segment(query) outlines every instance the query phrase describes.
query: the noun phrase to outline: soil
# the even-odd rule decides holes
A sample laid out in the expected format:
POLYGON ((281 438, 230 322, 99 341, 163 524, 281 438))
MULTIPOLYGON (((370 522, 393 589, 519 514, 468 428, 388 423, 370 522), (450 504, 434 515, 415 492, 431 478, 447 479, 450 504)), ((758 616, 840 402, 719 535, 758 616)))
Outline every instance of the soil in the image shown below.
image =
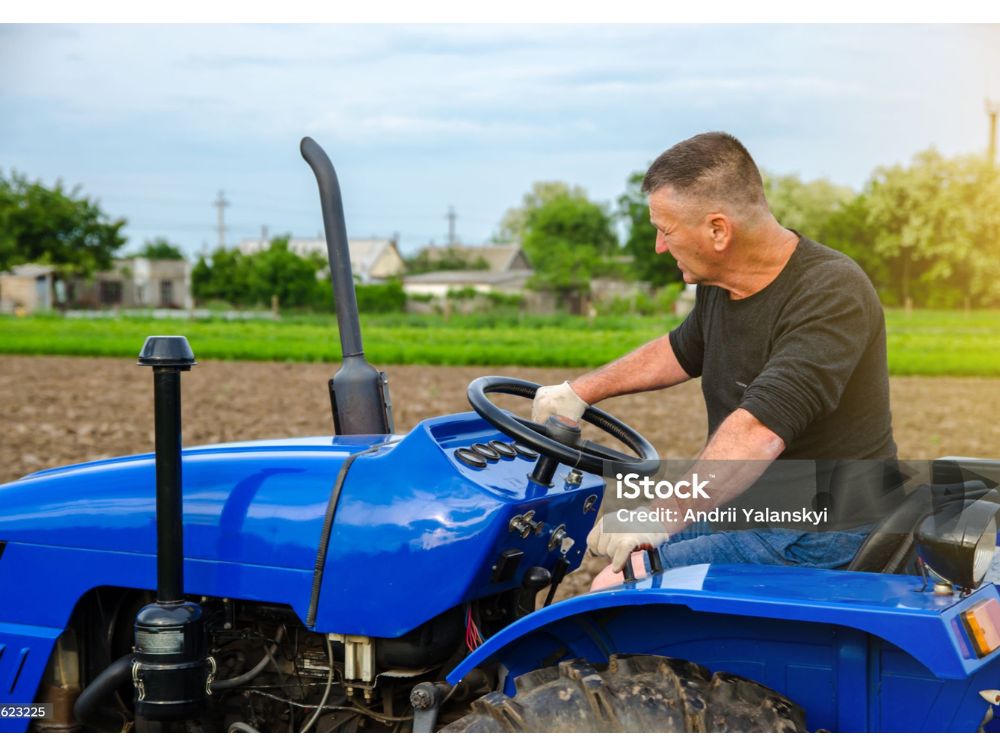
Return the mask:
MULTIPOLYGON (((151 373, 131 360, 88 358, 0 356, 0 484, 43 468, 153 449, 151 373)), ((337 365, 206 361, 183 377, 183 443, 190 445, 263 438, 330 434, 332 428, 326 384, 337 365)), ((891 379, 891 392, 895 435, 901 458, 923 459, 946 455, 1000 456, 1000 379, 900 377, 891 379)), ((529 368, 452 367, 403 365, 386 367, 391 387, 397 432, 406 432, 423 418, 470 409, 464 395, 468 382, 484 373, 508 375, 548 384, 574 378, 581 370, 529 368)), ((646 435, 663 455, 679 458, 694 455, 705 440, 705 413, 698 383, 688 383, 669 391, 614 399, 601 405, 646 435)), ((586 590, 592 575, 607 562, 588 556, 583 568, 569 577, 560 589, 560 598, 586 590)), ((527 401, 500 402, 526 414, 527 401)))

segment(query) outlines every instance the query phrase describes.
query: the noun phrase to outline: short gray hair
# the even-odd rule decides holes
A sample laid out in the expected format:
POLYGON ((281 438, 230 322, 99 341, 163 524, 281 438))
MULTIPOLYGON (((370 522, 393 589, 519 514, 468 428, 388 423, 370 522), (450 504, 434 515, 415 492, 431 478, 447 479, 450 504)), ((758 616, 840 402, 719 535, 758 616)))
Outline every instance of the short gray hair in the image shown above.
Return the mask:
POLYGON ((652 193, 666 186, 673 187, 679 194, 719 200, 737 207, 754 207, 767 205, 760 171, 748 151, 738 139, 724 132, 707 132, 682 141, 661 154, 647 170, 642 185, 642 191, 652 193))

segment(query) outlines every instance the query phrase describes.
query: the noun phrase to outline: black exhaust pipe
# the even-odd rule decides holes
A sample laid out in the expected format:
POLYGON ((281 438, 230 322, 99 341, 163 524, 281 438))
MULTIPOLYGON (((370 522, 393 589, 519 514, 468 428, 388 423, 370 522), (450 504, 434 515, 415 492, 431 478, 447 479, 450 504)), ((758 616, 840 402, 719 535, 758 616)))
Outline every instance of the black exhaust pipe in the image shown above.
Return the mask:
POLYGON ((391 403, 386 375, 369 364, 364 357, 358 311, 340 188, 335 170, 327 154, 313 139, 306 137, 301 140, 301 154, 313 171, 318 183, 342 353, 342 367, 329 382, 330 396, 335 432, 341 435, 370 434, 391 434, 393 430, 391 403))
POLYGON ((134 627, 135 642, 131 669, 137 717, 153 721, 169 721, 192 718, 205 707, 215 664, 208 658, 206 634, 200 606, 184 600, 181 438, 181 404, 180 375, 197 363, 186 339, 180 336, 148 337, 138 358, 139 365, 152 367, 154 379, 157 552, 157 600, 138 611, 134 627))

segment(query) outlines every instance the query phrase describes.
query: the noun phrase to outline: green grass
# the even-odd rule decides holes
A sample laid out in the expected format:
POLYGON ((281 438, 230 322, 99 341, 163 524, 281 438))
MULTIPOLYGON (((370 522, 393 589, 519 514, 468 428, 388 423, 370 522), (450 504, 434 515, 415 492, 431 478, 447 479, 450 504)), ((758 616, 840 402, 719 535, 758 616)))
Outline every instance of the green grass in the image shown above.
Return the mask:
POLYGON ((925 375, 1000 376, 1000 311, 977 311, 970 313, 939 311, 914 311, 909 319, 901 310, 891 310, 887 312, 888 354, 890 375, 925 375))
MULTIPOLYGON (((368 315, 362 320, 366 354, 371 361, 381 365, 411 363, 458 365, 596 367, 669 330, 678 321, 673 318, 612 317, 593 320, 570 316, 494 315, 454 316, 449 322, 434 316, 368 315)), ((135 357, 146 336, 156 334, 186 335, 199 359, 275 360, 280 361, 336 361, 340 352, 333 316, 290 316, 280 321, 242 321, 134 318, 90 320, 40 316, 31 318, 0 317, 0 354, 46 354, 135 357)), ((959 312, 917 311, 909 318, 901 311, 887 311, 890 373, 897 375, 957 375, 1000 376, 1000 311, 978 311, 968 315, 959 312)))
MULTIPOLYGON (((668 330, 675 320, 611 319, 593 322, 568 316, 468 316, 445 321, 430 316, 370 315, 363 320, 365 352, 370 361, 381 365, 411 363, 461 365, 504 365, 585 367, 599 365, 668 330)), ((164 320, 140 318, 87 320, 52 317, 19 318, 0 317, 0 353, 135 357, 146 336, 156 334, 187 335, 198 358, 293 361, 336 361, 341 349, 333 316, 303 316, 276 321, 164 320)))

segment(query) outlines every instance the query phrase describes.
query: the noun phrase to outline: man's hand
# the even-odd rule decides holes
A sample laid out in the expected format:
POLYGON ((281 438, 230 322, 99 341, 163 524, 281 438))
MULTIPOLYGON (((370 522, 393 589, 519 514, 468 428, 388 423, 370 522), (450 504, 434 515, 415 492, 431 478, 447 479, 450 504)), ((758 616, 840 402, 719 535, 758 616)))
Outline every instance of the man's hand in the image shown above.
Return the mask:
POLYGON ((578 422, 588 405, 573 389, 566 380, 562 384, 540 387, 537 391, 533 401, 531 420, 537 423, 544 424, 550 416, 557 415, 566 417, 578 422))
MULTIPOLYGON (((587 538, 587 546, 594 554, 610 557, 612 561, 612 570, 616 573, 622 570, 633 551, 638 549, 657 548, 671 537, 668 532, 604 532, 602 518, 597 521, 587 538)), ((639 510, 649 510, 640 508, 639 510)))

